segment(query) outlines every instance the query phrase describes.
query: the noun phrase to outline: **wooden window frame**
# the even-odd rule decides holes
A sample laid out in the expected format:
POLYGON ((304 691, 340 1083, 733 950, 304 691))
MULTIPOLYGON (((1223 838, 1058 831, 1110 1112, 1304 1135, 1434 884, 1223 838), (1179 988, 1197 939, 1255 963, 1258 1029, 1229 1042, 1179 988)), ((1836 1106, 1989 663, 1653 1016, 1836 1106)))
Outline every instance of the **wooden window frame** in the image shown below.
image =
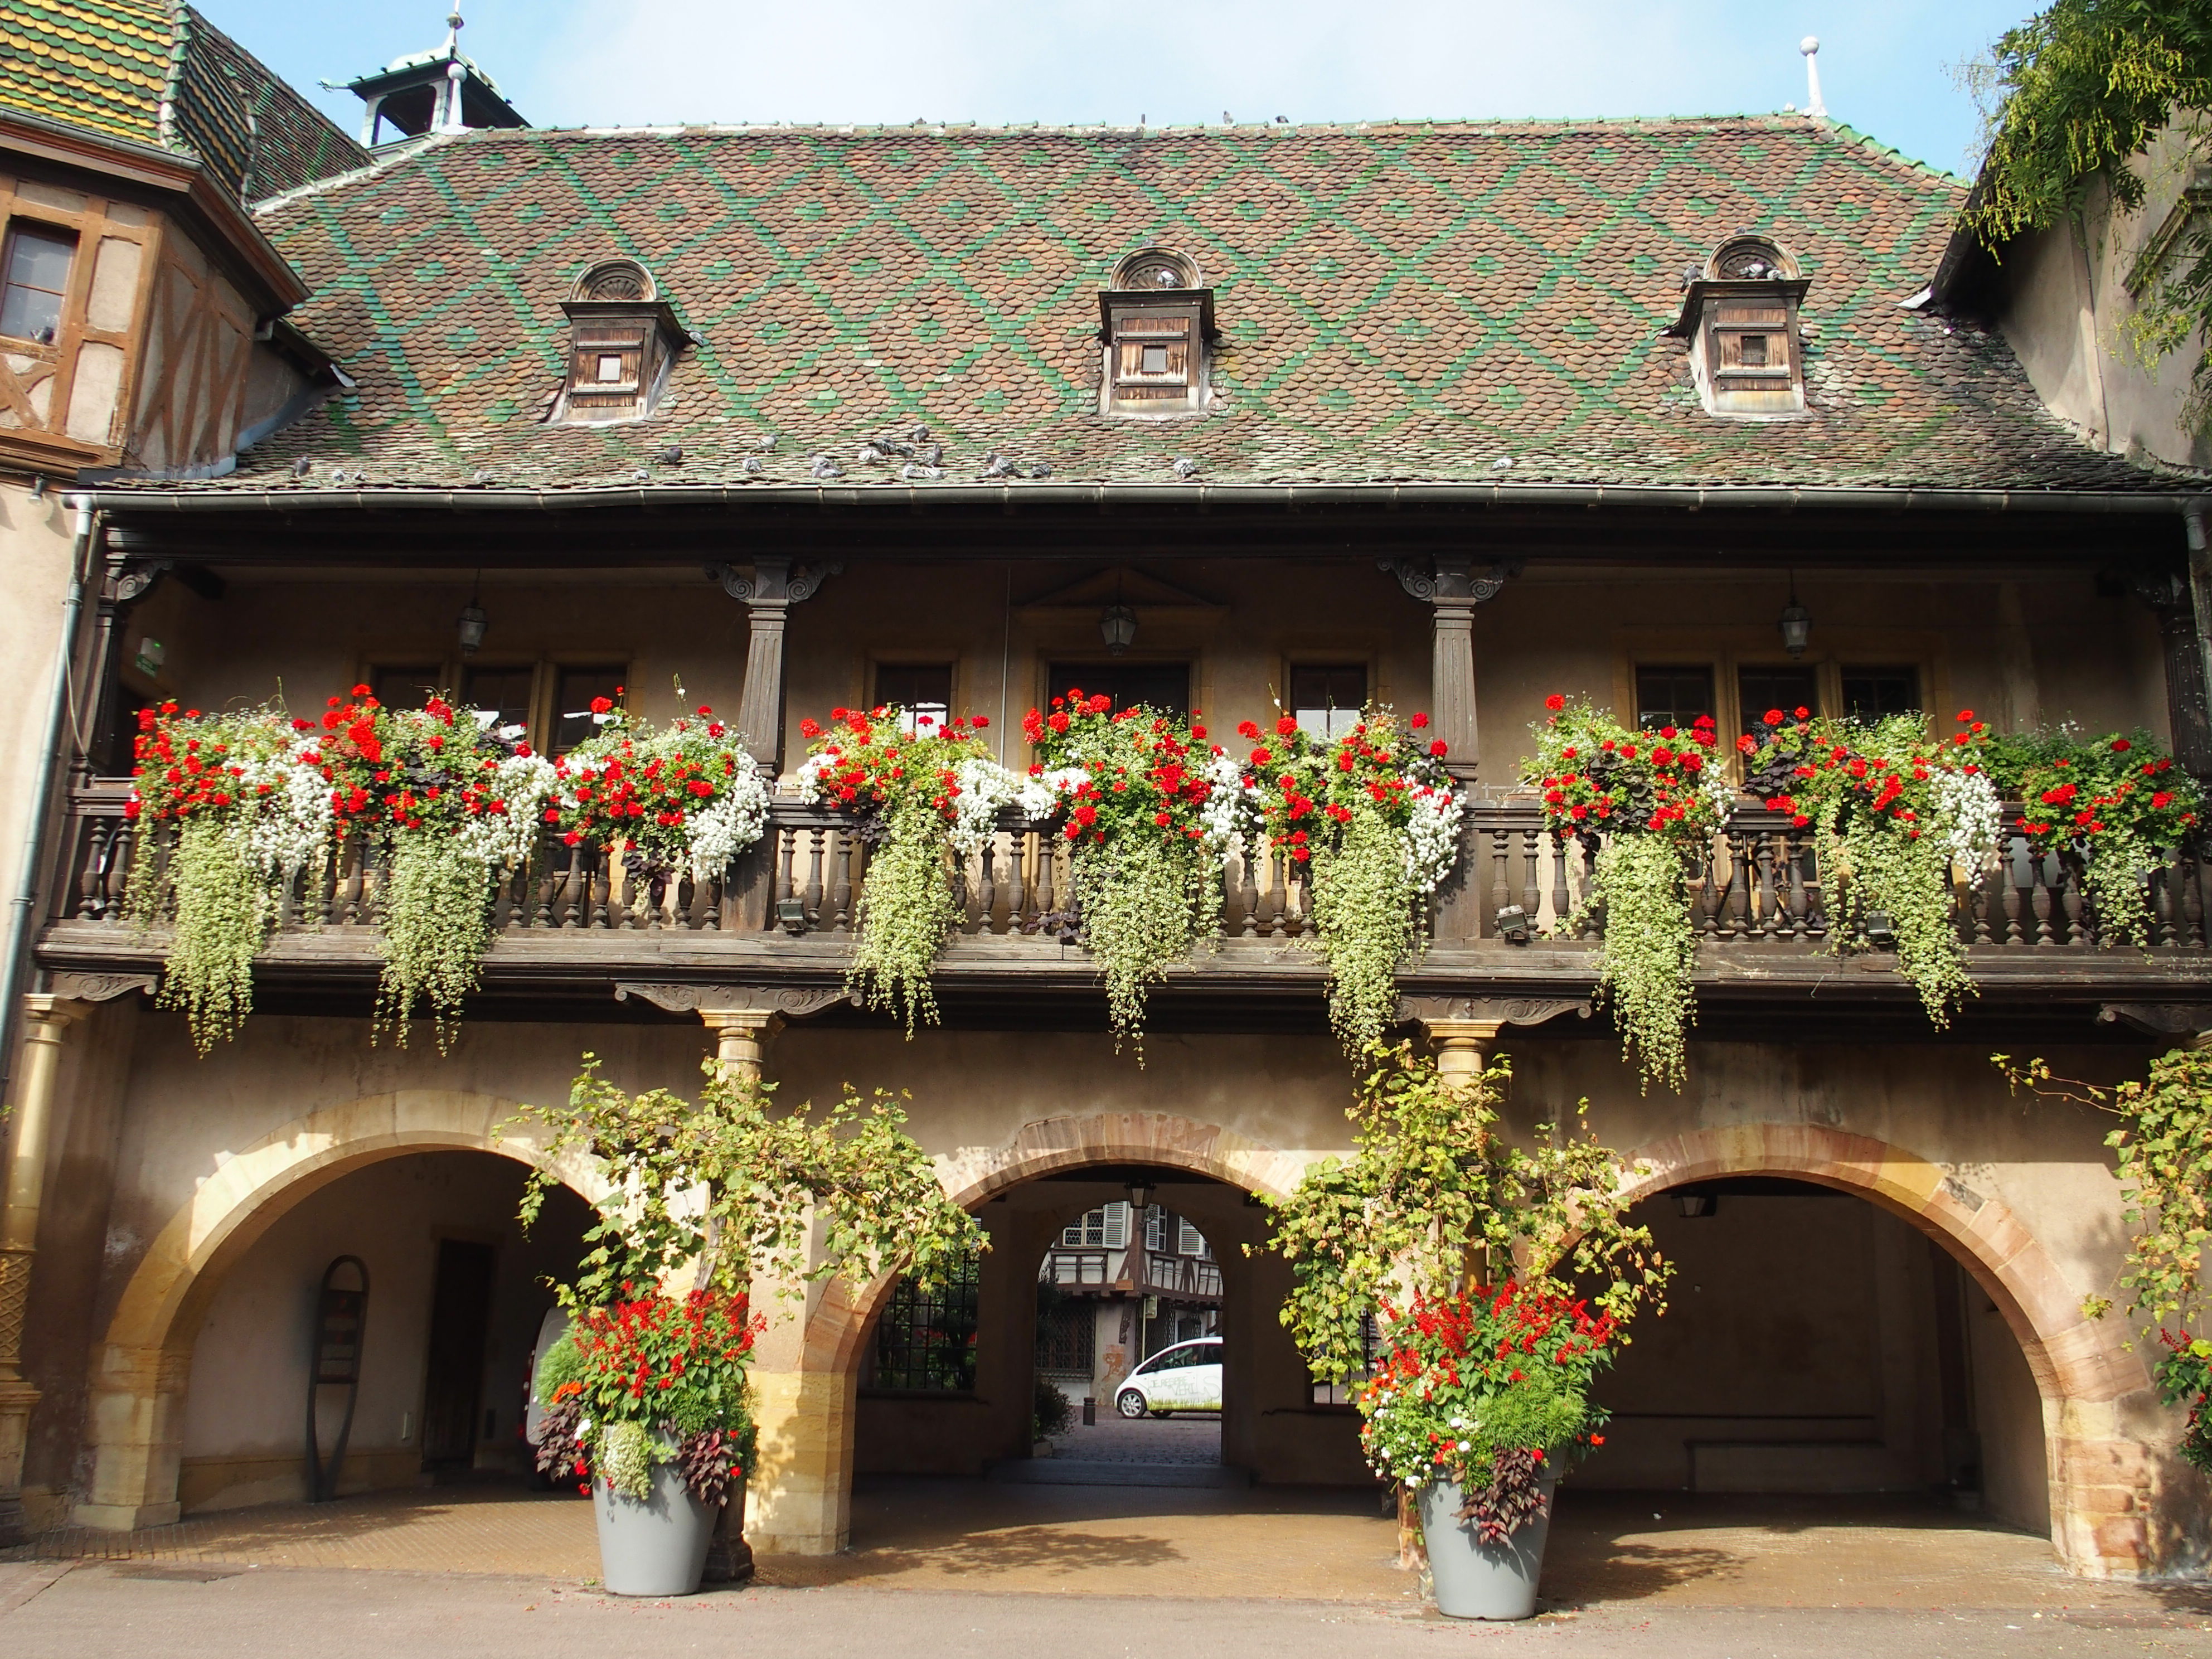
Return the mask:
POLYGON ((4 307, 6 290, 16 285, 9 278, 14 254, 24 233, 31 232, 58 240, 66 238, 71 248, 62 289, 51 290, 22 284, 28 291, 52 294, 56 304, 52 340, 42 341, 31 335, 0 334, 0 337, 16 346, 40 351, 58 348, 69 318, 70 301, 78 290, 79 266, 85 261, 82 228, 46 221, 28 213, 10 216, 0 240, 0 309, 4 307))

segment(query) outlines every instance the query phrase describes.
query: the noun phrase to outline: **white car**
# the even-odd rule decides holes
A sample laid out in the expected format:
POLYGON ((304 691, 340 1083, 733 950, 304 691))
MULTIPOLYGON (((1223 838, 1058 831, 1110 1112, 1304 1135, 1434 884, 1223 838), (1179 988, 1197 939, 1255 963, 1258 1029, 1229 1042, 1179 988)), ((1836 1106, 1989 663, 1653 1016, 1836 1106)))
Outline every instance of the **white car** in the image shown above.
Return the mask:
POLYGON ((1128 1376, 1116 1396, 1116 1408, 1121 1417, 1134 1419, 1149 1414, 1164 1417, 1175 1411, 1219 1412, 1222 1408, 1222 1338, 1210 1337, 1174 1345, 1148 1358, 1128 1376))

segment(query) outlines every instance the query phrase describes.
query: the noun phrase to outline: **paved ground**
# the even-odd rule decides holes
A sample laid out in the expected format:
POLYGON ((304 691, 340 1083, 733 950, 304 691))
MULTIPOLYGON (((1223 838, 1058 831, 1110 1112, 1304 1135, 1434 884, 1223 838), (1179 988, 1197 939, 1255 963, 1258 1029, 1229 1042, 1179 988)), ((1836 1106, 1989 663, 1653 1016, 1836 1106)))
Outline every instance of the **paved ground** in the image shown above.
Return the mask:
POLYGON ((944 1653, 1034 1659, 1040 1647, 1158 1656, 1170 1632, 1173 1659, 1265 1653, 1269 1659, 1527 1648, 1565 1659, 1776 1659, 1793 1656, 2212 1655, 2212 1594, 2084 1583, 2058 1573, 2045 1543, 1942 1510, 1879 1500, 1634 1498, 1565 1492, 1546 1567, 1544 1617, 1510 1630, 1439 1620, 1395 1565, 1395 1527, 1362 1492, 1019 1486, 971 1481, 877 1480, 855 1493, 853 1552, 827 1559, 768 1559, 756 1586, 668 1603, 627 1603, 597 1595, 592 1512, 581 1499, 498 1486, 433 1489, 206 1516, 129 1537, 60 1534, 0 1565, 0 1654, 9 1659, 262 1655, 514 1655, 520 1659, 670 1650, 710 1651, 784 1643, 879 1659, 944 1653))

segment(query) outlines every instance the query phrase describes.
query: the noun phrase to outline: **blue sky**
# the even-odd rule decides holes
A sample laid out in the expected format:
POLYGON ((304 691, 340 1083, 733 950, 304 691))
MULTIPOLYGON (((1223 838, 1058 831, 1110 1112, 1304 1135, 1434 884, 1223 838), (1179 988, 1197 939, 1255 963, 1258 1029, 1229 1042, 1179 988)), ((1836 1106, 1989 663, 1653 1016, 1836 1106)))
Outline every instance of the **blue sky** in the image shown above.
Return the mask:
MULTIPOLYGON (((1171 7, 1038 0, 824 0, 785 7, 726 0, 465 0, 465 46, 538 125, 719 120, 1070 122, 1114 121, 1334 120, 1381 117, 1631 116, 1776 110, 1807 98, 1800 37, 1815 33, 1829 112, 1914 157, 1955 171, 1971 170, 1979 118, 1953 70, 2027 14, 2032 0, 1188 0, 1171 7), (1136 45, 1159 23, 1158 46, 1136 45)), ((204 12, 349 127, 359 118, 354 99, 314 89, 443 40, 443 0, 198 0, 204 12)))

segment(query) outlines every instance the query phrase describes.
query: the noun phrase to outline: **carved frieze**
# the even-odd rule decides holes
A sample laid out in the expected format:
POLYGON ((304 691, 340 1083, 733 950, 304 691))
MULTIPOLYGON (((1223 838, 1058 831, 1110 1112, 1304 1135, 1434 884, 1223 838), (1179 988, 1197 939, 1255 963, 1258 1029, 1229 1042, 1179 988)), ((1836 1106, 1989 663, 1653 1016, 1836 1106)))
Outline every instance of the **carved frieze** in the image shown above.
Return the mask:
POLYGON ((51 994, 58 1000, 94 1003, 108 1001, 134 991, 152 994, 159 984, 155 975, 140 974, 60 972, 52 975, 51 994))
POLYGON ((1400 996, 1396 1016, 1401 1022, 1430 1023, 1442 1020, 1494 1023, 1502 1025, 1533 1026, 1571 1012, 1586 1019, 1591 1016, 1591 1006, 1589 999, 1500 998, 1417 994, 1400 996))
POLYGON ((614 988, 617 1000, 627 1000, 633 995, 671 1012, 697 1012, 702 1010, 751 1010, 797 1020, 810 1017, 851 997, 843 987, 745 985, 726 983, 676 983, 618 981, 614 988))

